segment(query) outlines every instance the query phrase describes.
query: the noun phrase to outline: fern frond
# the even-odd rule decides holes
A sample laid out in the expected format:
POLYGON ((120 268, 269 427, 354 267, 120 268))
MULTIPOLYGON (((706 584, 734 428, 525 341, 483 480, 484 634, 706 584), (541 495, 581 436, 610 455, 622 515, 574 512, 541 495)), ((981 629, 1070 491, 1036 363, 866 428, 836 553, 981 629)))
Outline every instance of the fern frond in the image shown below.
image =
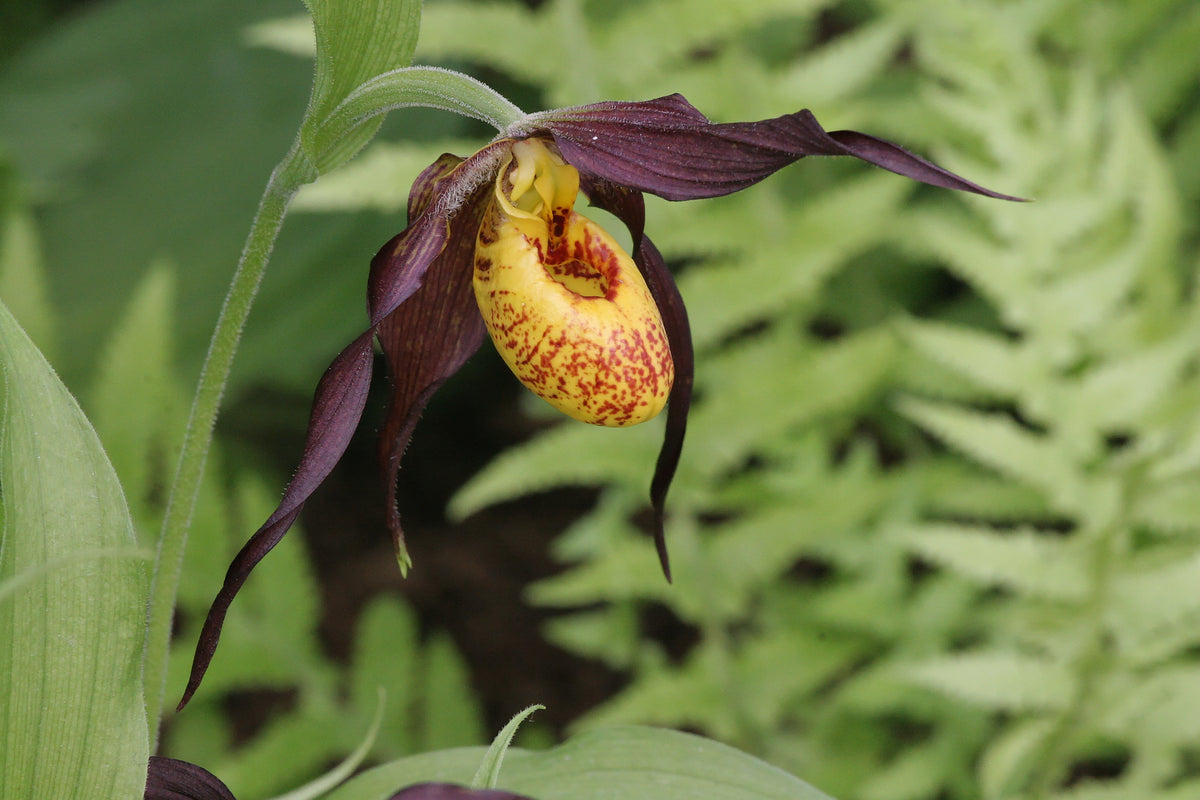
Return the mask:
POLYGON ((1075 466, 1065 453, 1043 438, 1018 425, 1014 420, 994 414, 986 414, 958 407, 906 398, 899 405, 903 413, 955 449, 982 464, 1043 491, 1057 503, 1075 503, 1082 490, 1075 473, 1075 466))
POLYGON ((1063 710, 1069 702, 1074 686, 1073 678, 1064 666, 1044 658, 1009 650, 990 650, 938 657, 913 666, 909 673, 911 680, 918 685, 956 697, 968 703, 987 709, 1023 713, 1063 710))
POLYGON ((1077 542, 1067 539, 1053 538, 1027 530, 1004 532, 978 526, 943 524, 926 524, 896 534, 919 556, 985 586, 1009 589, 1021 595, 1060 601, 1080 601, 1087 595, 1088 583, 1077 542))

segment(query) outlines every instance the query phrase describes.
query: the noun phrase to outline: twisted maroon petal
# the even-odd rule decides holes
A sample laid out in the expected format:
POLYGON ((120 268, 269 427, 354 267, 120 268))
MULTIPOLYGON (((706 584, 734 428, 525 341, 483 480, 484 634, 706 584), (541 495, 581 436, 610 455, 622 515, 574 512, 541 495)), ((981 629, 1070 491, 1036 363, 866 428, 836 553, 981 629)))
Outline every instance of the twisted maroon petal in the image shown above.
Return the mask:
MULTIPOLYGON (((379 323, 378 337, 389 367, 393 388, 385 425, 379 436, 379 452, 388 500, 387 520, 399 557, 403 552, 403 535, 396 501, 397 479, 401 461, 423 409, 435 392, 476 352, 486 337, 486 330, 476 304, 472 283, 475 239, 492 185, 481 186, 451 221, 443 251, 428 266, 422 286, 379 323)), ((377 258, 372 270, 387 271, 387 265, 377 263, 391 258, 387 246, 377 258)))
MULTIPOLYGON (((410 226, 386 245, 373 262, 368 288, 368 304, 371 326, 338 355, 327 370, 316 388, 304 449, 297 470, 278 507, 235 557, 202 627, 189 678, 178 709, 182 709, 196 691, 214 655, 228 608, 253 569, 280 540, 297 518, 305 502, 329 474, 344 453, 362 416, 372 376, 373 340, 386 326, 390 334, 384 349, 397 350, 396 325, 390 316, 420 289, 427 270, 445 250, 450 237, 449 215, 457 209, 452 198, 461 190, 456 180, 461 166, 454 157, 443 157, 419 176, 410 195, 410 211, 414 212, 410 226)), ((426 336, 428 332, 411 325, 406 332, 415 336, 426 336)), ((429 324, 439 324, 443 320, 421 315, 429 324)))
POLYGON ((719 196, 743 189, 807 155, 852 156, 913 179, 930 184, 1008 200, 1019 199, 986 189, 888 142, 853 131, 826 132, 808 110, 757 122, 713 124, 678 94, 642 102, 608 102, 534 114, 529 123, 530 130, 550 132, 566 160, 580 170, 633 189, 649 192, 673 201, 719 196))
POLYGON ((346 449, 361 417, 370 384, 373 358, 372 341, 374 333, 372 329, 361 335, 337 356, 325 373, 317 387, 300 464, 278 507, 236 555, 227 572, 222 586, 209 610, 200 634, 187 685, 177 708, 181 710, 188 702, 198 687, 214 655, 228 608, 252 570, 283 537, 296 519, 304 503, 331 471, 346 449))

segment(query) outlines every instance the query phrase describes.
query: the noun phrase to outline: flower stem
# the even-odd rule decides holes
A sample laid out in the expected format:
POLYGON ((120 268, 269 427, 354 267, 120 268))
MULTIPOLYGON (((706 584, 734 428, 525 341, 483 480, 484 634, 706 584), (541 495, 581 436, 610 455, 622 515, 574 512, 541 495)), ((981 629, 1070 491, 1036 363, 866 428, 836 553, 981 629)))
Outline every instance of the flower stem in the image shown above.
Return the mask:
POLYGON ((155 750, 166 688, 166 676, 175 603, 187 537, 213 435, 214 426, 238 344, 291 199, 302 185, 315 179, 317 173, 302 154, 297 141, 271 174, 261 199, 212 336, 198 382, 176 472, 168 499, 151 582, 144 666, 147 719, 151 738, 151 753, 155 750))

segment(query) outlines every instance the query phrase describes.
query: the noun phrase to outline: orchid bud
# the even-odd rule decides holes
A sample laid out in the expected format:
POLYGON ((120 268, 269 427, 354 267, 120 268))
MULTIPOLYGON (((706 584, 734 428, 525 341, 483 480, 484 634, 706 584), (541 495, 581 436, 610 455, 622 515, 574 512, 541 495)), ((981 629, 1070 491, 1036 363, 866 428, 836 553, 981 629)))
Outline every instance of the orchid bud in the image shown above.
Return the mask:
POLYGON ((674 367, 660 313, 635 262, 602 227, 573 210, 579 187, 579 173, 538 138, 514 142, 511 159, 498 171, 493 197, 477 236, 474 264, 474 291, 484 322, 499 353, 520 381, 534 393, 573 418, 593 424, 622 427, 650 420, 664 408, 674 380, 674 367))

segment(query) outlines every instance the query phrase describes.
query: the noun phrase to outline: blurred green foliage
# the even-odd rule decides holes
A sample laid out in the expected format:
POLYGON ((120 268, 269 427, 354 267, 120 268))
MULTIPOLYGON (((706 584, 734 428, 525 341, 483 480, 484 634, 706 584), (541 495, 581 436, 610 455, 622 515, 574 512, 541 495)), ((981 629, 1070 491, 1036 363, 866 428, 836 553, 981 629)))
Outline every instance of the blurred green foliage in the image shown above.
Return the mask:
MULTIPOLYGON (((531 588, 530 601, 559 611, 546 637, 630 674, 629 685, 576 726, 641 721, 696 729, 762 756, 837 796, 882 800, 945 798, 1178 799, 1200 792, 1195 756, 1200 695, 1200 329, 1195 282, 1200 191, 1200 8, 1189 2, 821 0, 549 0, 531 7, 511 0, 445 0, 427 5, 417 62, 458 64, 515 92, 526 109, 681 92, 716 121, 762 118, 808 106, 827 127, 858 129, 896 140, 992 188, 1035 198, 1025 206, 954 195, 841 161, 808 159, 747 192, 699 204, 649 203, 647 231, 676 265, 696 334, 698 397, 669 511, 675 584, 666 585, 638 522, 661 431, 658 422, 620 433, 564 423, 495 459, 455 499, 457 515, 566 484, 602 487, 598 502, 555 544, 566 571, 531 588), (681 653, 653 635, 663 614, 696 642, 681 653)), ((0 290, 81 394, 125 487, 138 532, 157 530, 164 464, 171 464, 187 401, 179 389, 198 363, 256 196, 303 112, 309 25, 293 3, 115 1, 63 22, 0 66, 0 138, 36 211, 47 275, 0 273, 0 290)), ((366 610, 351 665, 334 664, 315 642, 316 588, 294 535, 262 567, 233 610, 208 689, 174 725, 168 744, 221 775, 246 799, 283 789, 352 748, 369 725, 378 684, 390 687, 376 758, 480 740, 480 722, 458 658, 445 640, 419 641, 410 610, 388 599, 366 610), (286 709, 244 742, 234 742, 219 696, 251 686, 286 692, 286 709)), ((362 326, 361 287, 370 255, 394 230, 412 177, 443 150, 466 154, 487 137, 449 116, 407 115, 403 141, 383 141, 300 195, 246 338, 235 382, 308 387, 336 347, 362 326)), ((185 650, 230 556, 273 506, 273 479, 217 453, 202 497, 181 597, 185 650)), ((22 204, 5 229, 5 253, 36 250, 33 219, 22 204)), ((1 201, 18 195, 7 176, 1 201)))
MULTIPOLYGON (((696 329, 698 395, 679 477, 669 501, 676 584, 662 583, 637 523, 658 434, 653 428, 621 434, 563 425, 499 457, 457 496, 457 513, 568 483, 606 486, 596 507, 557 543, 568 572, 532 587, 532 601, 568 612, 546 629, 555 642, 632 672, 631 684, 577 725, 650 722, 695 728, 758 753, 839 796, 872 798, 1185 797, 1200 789, 1194 756, 1200 663, 1196 660, 1200 534, 1197 389, 1200 337, 1194 288, 1197 181, 1200 56, 1193 46, 1200 14, 1194 4, 1021 3, 871 4, 759 3, 731 6, 683 0, 629 7, 617 15, 567 1, 547 4, 534 17, 546 26, 580 24, 565 39, 583 56, 524 77, 545 83, 554 104, 682 91, 715 120, 745 119, 810 105, 826 125, 877 132, 922 150, 983 184, 1037 199, 1015 206, 927 191, 848 165, 805 163, 753 190, 699 207, 654 205, 646 227, 668 256, 691 262, 679 281, 696 329), (699 640, 680 657, 648 635, 647 612, 664 607, 699 640)), ((512 51, 465 31, 470 5, 431 8, 424 42, 431 51, 511 67, 512 51)), ((514 4, 491 4, 500 19, 530 14, 514 4)))

